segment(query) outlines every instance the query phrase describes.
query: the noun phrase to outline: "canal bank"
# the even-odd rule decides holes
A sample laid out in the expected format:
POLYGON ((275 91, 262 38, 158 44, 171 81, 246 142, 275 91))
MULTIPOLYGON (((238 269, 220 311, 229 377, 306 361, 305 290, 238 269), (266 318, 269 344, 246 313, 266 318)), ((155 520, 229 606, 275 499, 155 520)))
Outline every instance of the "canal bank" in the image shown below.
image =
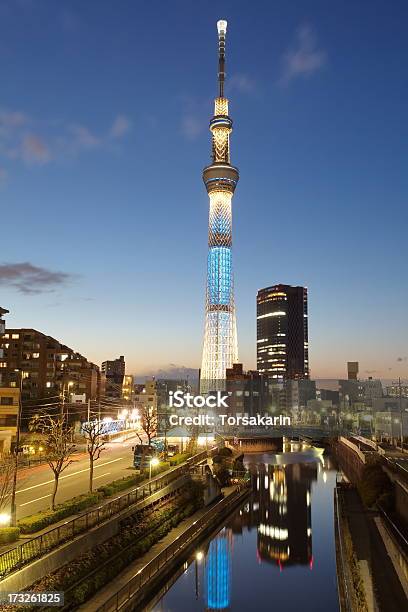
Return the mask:
POLYGON ((234 486, 224 489, 224 498, 210 507, 200 509, 193 515, 183 521, 156 544, 142 557, 133 563, 112 582, 102 589, 82 606, 78 608, 84 612, 105 612, 117 610, 129 610, 140 609, 141 602, 148 598, 161 580, 165 579, 171 571, 179 565, 182 559, 186 558, 208 532, 213 531, 217 524, 248 496, 249 492, 247 488, 239 486, 234 486))

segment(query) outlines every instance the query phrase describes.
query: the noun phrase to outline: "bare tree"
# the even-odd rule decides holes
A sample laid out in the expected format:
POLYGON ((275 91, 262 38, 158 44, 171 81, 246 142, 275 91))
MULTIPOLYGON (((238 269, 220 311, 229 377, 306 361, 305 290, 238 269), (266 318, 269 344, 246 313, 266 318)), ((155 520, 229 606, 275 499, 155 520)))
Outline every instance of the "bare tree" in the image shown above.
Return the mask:
POLYGON ((12 492, 13 484, 13 480, 15 464, 14 459, 12 455, 5 455, 0 457, 0 512, 9 506, 12 492))
POLYGON ((75 449, 75 444, 71 443, 73 432, 72 427, 66 426, 66 415, 62 414, 58 416, 52 416, 48 415, 42 416, 38 416, 33 423, 35 429, 43 434, 45 438, 46 453, 45 456, 47 462, 53 472, 54 478, 54 486, 51 501, 51 509, 55 511, 55 500, 58 488, 59 480, 61 474, 72 462, 71 457, 75 449))
POLYGON ((103 423, 99 420, 95 419, 87 422, 82 425, 82 430, 87 443, 87 450, 89 457, 90 472, 89 475, 89 491, 93 492, 93 486, 94 462, 100 458, 101 453, 105 448, 105 442, 103 430, 103 423))
POLYGON ((157 431, 158 419, 157 410, 152 406, 143 406, 141 413, 141 426, 146 435, 148 439, 148 445, 150 446, 152 440, 155 436, 157 431))

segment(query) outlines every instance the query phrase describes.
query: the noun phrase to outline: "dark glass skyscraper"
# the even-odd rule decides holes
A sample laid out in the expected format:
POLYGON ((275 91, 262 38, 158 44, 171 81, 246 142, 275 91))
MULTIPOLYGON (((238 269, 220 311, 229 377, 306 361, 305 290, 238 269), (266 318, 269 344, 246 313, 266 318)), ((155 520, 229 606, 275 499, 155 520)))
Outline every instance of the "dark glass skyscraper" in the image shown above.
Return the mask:
POLYGON ((257 367, 258 371, 274 378, 283 380, 304 379, 309 378, 308 338, 308 321, 307 288, 296 286, 278 284, 258 291, 257 298, 257 367))

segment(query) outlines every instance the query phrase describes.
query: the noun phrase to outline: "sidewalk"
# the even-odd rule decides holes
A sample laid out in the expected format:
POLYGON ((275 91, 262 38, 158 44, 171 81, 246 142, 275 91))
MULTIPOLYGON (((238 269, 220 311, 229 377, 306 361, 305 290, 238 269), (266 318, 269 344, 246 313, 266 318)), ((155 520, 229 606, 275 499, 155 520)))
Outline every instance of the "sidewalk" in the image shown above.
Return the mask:
POLYGON ((393 612, 406 609, 406 600, 405 593, 383 541, 375 523, 376 512, 365 509, 356 490, 350 489, 344 492, 344 510, 349 524, 353 545, 360 568, 361 576, 364 582, 367 602, 371 609, 378 609, 382 612, 393 612))
MULTIPOLYGON (((209 511, 210 505, 199 510, 191 516, 181 522, 178 526, 174 528, 161 540, 152 546, 152 548, 139 559, 130 564, 128 568, 117 576, 116 578, 101 589, 89 600, 81 606, 77 608, 78 611, 85 612, 95 612, 111 597, 120 589, 127 584, 134 575, 162 551, 171 544, 195 522, 209 511)), ((224 497, 225 498, 235 491, 237 487, 234 486, 223 489, 224 497)))

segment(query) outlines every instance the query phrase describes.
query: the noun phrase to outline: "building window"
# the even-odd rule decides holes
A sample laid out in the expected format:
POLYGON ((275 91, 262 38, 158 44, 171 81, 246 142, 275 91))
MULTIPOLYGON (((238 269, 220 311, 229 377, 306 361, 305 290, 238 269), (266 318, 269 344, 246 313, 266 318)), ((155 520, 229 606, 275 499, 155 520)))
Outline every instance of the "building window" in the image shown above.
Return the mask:
POLYGON ((7 363, 5 362, 0 362, 0 368, 5 368, 7 367, 7 363))
POLYGON ((19 334, 12 334, 12 339, 19 339, 20 335, 19 337, 19 334))
POLYGON ((3 416, 0 416, 0 427, 15 427, 17 424, 17 415, 7 415, 3 416))
POLYGON ((1 397, 0 400, 0 404, 4 406, 5 405, 13 405, 13 397, 1 397))

